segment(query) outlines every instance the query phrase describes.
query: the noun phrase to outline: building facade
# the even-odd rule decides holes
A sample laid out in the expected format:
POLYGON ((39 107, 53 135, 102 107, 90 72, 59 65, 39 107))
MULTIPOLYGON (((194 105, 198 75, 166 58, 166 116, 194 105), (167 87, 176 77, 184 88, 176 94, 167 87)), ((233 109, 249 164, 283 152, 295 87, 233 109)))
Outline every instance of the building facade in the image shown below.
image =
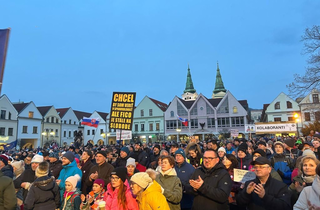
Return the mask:
POLYGON ((58 113, 61 119, 61 122, 60 145, 67 144, 69 145, 74 142, 74 135, 75 131, 78 131, 79 127, 79 121, 72 108, 70 107, 68 108, 61 108, 56 110, 58 113))
POLYGON ((7 96, 3 94, 0 98, 0 145, 10 143, 16 140, 17 140, 17 127, 18 113, 7 96))
POLYGON ((301 113, 301 118, 303 125, 307 125, 316 121, 320 121, 320 104, 319 100, 320 96, 320 92, 316 89, 313 89, 299 104, 300 109, 301 113))

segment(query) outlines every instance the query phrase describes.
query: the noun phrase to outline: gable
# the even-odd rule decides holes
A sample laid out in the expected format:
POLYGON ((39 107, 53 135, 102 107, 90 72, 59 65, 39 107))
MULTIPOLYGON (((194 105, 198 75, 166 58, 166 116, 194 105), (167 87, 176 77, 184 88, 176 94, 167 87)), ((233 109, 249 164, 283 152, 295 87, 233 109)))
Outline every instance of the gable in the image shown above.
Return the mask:
POLYGON ((273 112, 278 112, 290 110, 292 111, 296 110, 300 110, 299 109, 298 103, 287 95, 282 92, 269 104, 269 105, 266 110, 266 113, 273 112), (290 107, 290 102, 292 107, 293 108, 287 108, 290 107))
POLYGON ((29 112, 33 112, 33 119, 42 119, 42 116, 38 109, 33 102, 30 102, 21 112, 20 114, 19 112, 19 117, 29 118, 29 112))

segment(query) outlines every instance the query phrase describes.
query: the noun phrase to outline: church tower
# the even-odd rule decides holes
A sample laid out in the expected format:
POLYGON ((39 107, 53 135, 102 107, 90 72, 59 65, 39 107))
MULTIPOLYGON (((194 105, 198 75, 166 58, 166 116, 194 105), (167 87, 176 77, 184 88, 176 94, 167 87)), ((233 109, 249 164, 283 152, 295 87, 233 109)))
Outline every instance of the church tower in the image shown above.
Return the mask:
POLYGON ((189 64, 188 65, 188 69, 186 85, 184 92, 182 95, 182 99, 186 101, 189 101, 196 100, 196 99, 198 95, 195 90, 193 84, 190 71, 189 64))
POLYGON ((217 72, 216 77, 215 88, 212 95, 212 98, 223 98, 226 93, 226 90, 223 83, 222 78, 220 72, 219 65, 217 62, 217 72))

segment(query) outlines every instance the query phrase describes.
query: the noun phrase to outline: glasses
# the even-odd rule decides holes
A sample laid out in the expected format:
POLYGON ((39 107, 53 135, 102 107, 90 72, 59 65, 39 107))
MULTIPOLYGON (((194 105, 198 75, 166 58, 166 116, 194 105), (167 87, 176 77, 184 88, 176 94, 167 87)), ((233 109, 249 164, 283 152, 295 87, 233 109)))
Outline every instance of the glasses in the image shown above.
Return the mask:
POLYGON ((117 181, 121 178, 112 176, 111 175, 110 180, 111 180, 117 181))
POLYGON ((254 169, 262 169, 269 168, 271 166, 266 166, 256 165, 258 166, 253 166, 254 169))
POLYGON ((212 161, 214 159, 219 157, 203 157, 203 160, 208 160, 212 161))

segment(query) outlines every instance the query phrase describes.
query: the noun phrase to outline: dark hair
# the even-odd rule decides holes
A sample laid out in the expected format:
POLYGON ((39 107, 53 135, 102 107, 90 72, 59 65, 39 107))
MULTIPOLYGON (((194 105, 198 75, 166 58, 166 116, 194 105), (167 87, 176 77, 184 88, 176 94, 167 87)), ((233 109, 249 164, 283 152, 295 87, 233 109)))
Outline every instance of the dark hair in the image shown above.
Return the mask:
POLYGON ((93 154, 91 150, 86 150, 83 152, 86 152, 91 159, 93 156, 93 154))
POLYGON ((318 164, 316 168, 316 172, 319 177, 320 175, 320 164, 318 164))
POLYGON ((216 157, 218 157, 218 155, 216 151, 212 149, 208 149, 203 153, 210 151, 214 152, 216 157))
POLYGON ((230 154, 226 154, 226 158, 230 161, 232 162, 232 163, 229 169, 232 170, 233 170, 233 169, 238 167, 238 161, 236 157, 234 155, 230 154))
POLYGON ((29 155, 26 156, 29 157, 32 159, 34 156, 33 154, 29 154, 29 155))
POLYGON ((175 161, 173 157, 169 155, 165 156, 162 156, 160 157, 162 162, 164 159, 168 159, 169 163, 171 166, 175 166, 175 161))

